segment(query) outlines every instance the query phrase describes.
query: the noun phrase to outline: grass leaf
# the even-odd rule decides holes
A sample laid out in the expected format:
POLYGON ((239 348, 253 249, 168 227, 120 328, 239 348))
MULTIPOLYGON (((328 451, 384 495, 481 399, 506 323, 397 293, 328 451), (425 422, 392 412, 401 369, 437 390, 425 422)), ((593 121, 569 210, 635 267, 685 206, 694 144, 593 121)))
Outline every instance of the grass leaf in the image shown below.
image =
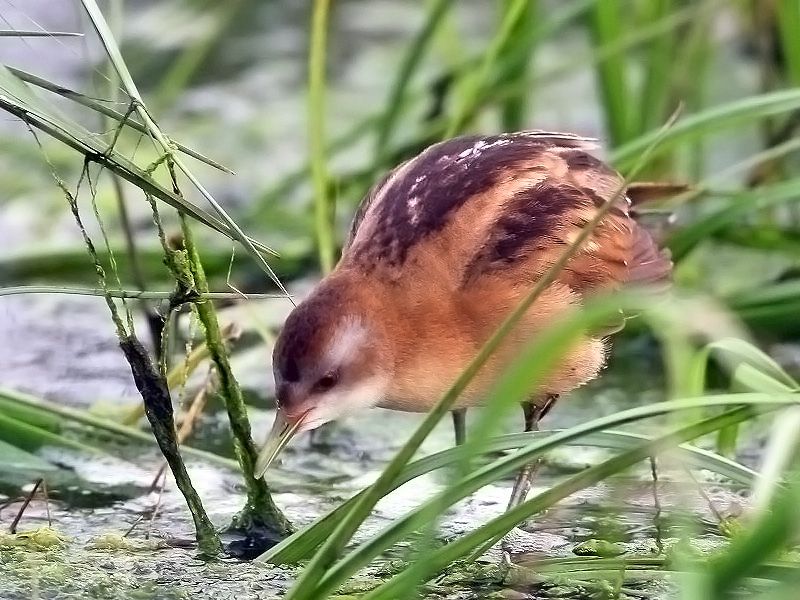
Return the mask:
POLYGON ((314 0, 312 17, 309 59, 308 109, 307 113, 311 162, 311 175, 314 191, 315 223, 316 239, 320 257, 320 264, 323 274, 329 273, 335 264, 335 244, 333 228, 335 217, 335 205, 332 198, 328 193, 328 176, 326 164, 325 139, 325 101, 326 44, 328 23, 329 0, 314 0))
MULTIPOLYGON (((676 146, 705 137, 714 132, 748 124, 756 124, 763 118, 792 111, 800 108, 800 89, 791 89, 757 95, 713 107, 680 119, 663 138, 654 154, 656 156, 676 146)), ((611 158, 618 168, 624 169, 635 162, 642 151, 658 136, 658 132, 649 132, 624 144, 612 152, 611 158)))

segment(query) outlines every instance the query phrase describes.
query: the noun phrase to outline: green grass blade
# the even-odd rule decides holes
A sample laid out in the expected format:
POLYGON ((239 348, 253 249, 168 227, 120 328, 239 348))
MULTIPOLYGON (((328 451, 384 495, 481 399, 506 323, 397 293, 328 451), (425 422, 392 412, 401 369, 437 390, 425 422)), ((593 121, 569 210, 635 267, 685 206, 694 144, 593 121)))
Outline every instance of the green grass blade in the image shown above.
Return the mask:
POLYGON ((734 539, 725 553, 703 566, 704 571, 708 568, 708 598, 726 598, 733 597, 731 593, 744 579, 757 572, 763 561, 788 545, 798 528, 797 507, 800 502, 800 478, 795 471, 791 485, 779 492, 767 511, 763 512, 756 521, 749 526, 746 533, 734 539))
MULTIPOLYGON (((578 0, 546 17, 533 29, 527 33, 531 46, 537 41, 556 34, 564 29, 589 9, 595 0, 578 0)), ((255 219, 263 219, 268 213, 268 206, 283 199, 291 192, 305 183, 310 172, 310 162, 286 175, 259 200, 252 214, 255 219)), ((384 111, 368 116, 327 145, 328 156, 334 156, 350 148, 372 132, 381 125, 384 111)), ((492 96, 501 99, 500 89, 509 88, 505 65, 499 64, 490 84, 484 87, 484 93, 474 97, 474 103, 464 107, 466 118, 471 117, 486 101, 490 89, 492 96)), ((400 156, 404 156, 419 149, 423 145, 444 135, 448 124, 441 119, 427 124, 414 143, 408 144, 409 150, 400 149, 391 153, 400 156)), ((455 70, 457 75, 475 70, 481 63, 481 59, 477 57, 465 61, 455 70)), ((367 169, 369 183, 373 182, 375 173, 386 167, 386 163, 375 163, 367 169)), ((425 95, 425 91, 405 94, 416 100, 425 95)), ((539 78, 523 82, 520 87, 533 87, 539 78)), ((518 59, 515 52, 503 57, 512 63, 518 59)), ((511 89, 507 95, 522 93, 517 89, 511 89)))
POLYGON ((193 77, 206 66, 206 59, 214 51, 215 45, 226 32, 240 12, 248 4, 243 0, 229 0, 203 10, 210 12, 216 10, 212 20, 214 24, 211 31, 201 39, 185 48, 181 52, 161 78, 152 104, 158 109, 171 106, 174 102, 190 83, 193 77))
MULTIPOLYGON (((673 60, 677 67, 673 73, 674 80, 672 93, 683 101, 688 112, 697 113, 709 102, 711 94, 712 69, 718 46, 713 41, 713 37, 707 34, 713 27, 719 11, 724 3, 708 3, 713 9, 700 12, 683 34, 675 49, 673 60)), ((691 178, 699 179, 705 171, 706 161, 706 149, 708 145, 703 137, 697 137, 692 143, 687 154, 691 178)))
MULTIPOLYGON (((233 239, 238 239, 236 232, 221 220, 159 184, 149 174, 113 149, 98 136, 92 134, 75 123, 44 106, 38 98, 31 94, 25 85, 4 67, 0 65, 0 108, 24 121, 28 125, 45 133, 83 155, 87 159, 102 165, 147 193, 163 201, 198 221, 233 239)), ((250 244, 262 252, 268 252, 274 254, 272 250, 248 238, 250 244)))
POLYGON ((20 449, 0 439, 0 456, 4 457, 0 465, 0 472, 10 472, 8 471, 22 472, 32 478, 39 474, 44 474, 60 470, 57 466, 40 458, 37 456, 20 449))
MULTIPOLYGON (((498 66, 496 70, 502 72, 505 81, 526 81, 530 79, 530 70, 533 59, 533 54, 538 36, 527 33, 536 30, 536 26, 542 15, 539 4, 539 0, 529 0, 511 35, 507 49, 501 59, 504 64, 498 66)), ((519 131, 527 128, 527 112, 531 94, 532 86, 520 86, 515 93, 504 98, 500 106, 502 127, 504 131, 519 131)), ((514 10, 513 0, 504 0, 501 4, 501 14, 504 19, 510 10, 514 10)))
MULTIPOLYGON (((131 128, 140 133, 147 133, 147 129, 140 123, 122 113, 110 108, 100 101, 22 70, 6 65, 7 70, 24 82, 64 97, 114 120, 119 123, 131 128)), ((171 140, 177 150, 189 156, 214 168, 229 174, 235 174, 232 170, 204 155, 176 141, 171 140)))
MULTIPOLYGON (((625 56, 621 53, 615 53, 598 62, 596 68, 596 76, 599 86, 608 134, 614 146, 619 146, 631 139, 632 135, 631 120, 633 113, 629 106, 631 91, 627 83, 625 56)), ((591 30, 595 51, 620 39, 627 27, 623 22, 621 6, 617 0, 597 0, 591 13, 591 30)))
MULTIPOLYGON (((0 397, 7 402, 41 412, 44 416, 56 416, 61 419, 125 437, 125 438, 151 445, 155 443, 154 437, 150 434, 89 413, 50 402, 8 389, 0 388, 0 397)), ((238 463, 234 460, 228 459, 218 455, 186 446, 181 446, 181 452, 186 455, 201 459, 231 469, 238 470, 238 463)), ((83 444, 73 443, 79 447, 83 444)))
POLYGON ((511 0, 510 4, 504 13, 504 17, 497 34, 493 38, 476 73, 466 73, 463 96, 457 106, 444 137, 449 138, 461 132, 473 108, 477 103, 488 81, 491 70, 511 39, 518 24, 525 14, 528 0, 511 0))
MULTIPOLYGON (((266 552, 258 560, 281 564, 293 564, 305 559, 332 533, 338 520, 354 504, 361 492, 341 505, 330 511, 266 552)), ((678 447, 677 458, 694 468, 712 471, 743 485, 750 487, 758 477, 758 473, 727 458, 702 449, 687 445, 678 447)), ((615 450, 626 450, 649 438, 638 434, 618 431, 593 431, 574 437, 565 437, 562 442, 567 445, 591 446, 615 450)), ((458 448, 452 448, 418 460, 408 465, 393 484, 391 491, 413 479, 435 470, 450 466, 462 460, 463 451, 458 448)), ((554 434, 561 434, 566 430, 553 430, 505 435, 490 439, 482 448, 483 453, 493 453, 521 448, 554 434)))
POLYGON ((2 388, 0 388, 0 414, 54 433, 58 433, 61 429, 62 421, 55 415, 49 414, 34 408, 11 401, 4 397, 2 388))
POLYGON ((723 230, 737 223, 744 217, 753 213, 791 202, 796 201, 800 191, 800 177, 730 196, 722 206, 714 211, 696 219, 670 236, 667 242, 675 261, 680 261, 699 244, 708 239, 715 233, 723 230))
MULTIPOLYGON (((45 283, 52 285, 96 287, 96 275, 90 267, 85 250, 74 247, 36 247, 28 252, 0 256, 0 283, 12 282, 16 284, 36 284, 45 283)), ((160 284, 166 287, 174 283, 163 263, 163 248, 149 244, 139 249, 138 256, 141 269, 147 281, 152 285, 160 284)), ((203 264, 209 277, 217 285, 224 285, 228 277, 231 256, 230 247, 224 248, 208 245, 203 256, 203 264)), ((281 278, 294 278, 307 272, 316 263, 306 248, 299 253, 291 250, 281 254, 281 259, 276 265, 281 278)), ((131 276, 130 262, 124 251, 124 247, 112 246, 124 285, 134 287, 136 283, 131 276)), ((234 277, 251 275, 254 269, 248 264, 234 265, 234 277)), ((109 253, 104 248, 97 251, 102 264, 108 264, 109 253)))
MULTIPOLYGON (((492 97, 498 100, 519 93, 519 88, 536 88, 601 62, 616 55, 631 52, 646 44, 656 43, 660 38, 673 35, 680 27, 712 12, 706 4, 688 6, 680 10, 672 12, 661 19, 624 34, 620 38, 609 40, 608 43, 554 64, 544 66, 528 80, 509 83, 502 70, 495 86, 491 86, 492 97)), ((554 18, 545 26, 541 26, 542 34, 553 35, 572 20, 593 6, 594 0, 569 5, 572 11, 558 18, 554 18)))
MULTIPOLYGON (((688 360, 685 376, 688 393, 702 394, 706 386, 706 376, 708 365, 713 355, 731 375, 732 381, 746 389, 758 392, 773 393, 797 392, 800 387, 773 359, 751 344, 737 338, 727 338, 710 343, 688 360)), ((739 435, 739 424, 719 430, 717 438, 717 451, 724 456, 735 456, 739 435)))
MULTIPOLYGON (((174 291, 135 290, 123 289, 77 288, 49 286, 16 286, 12 287, 0 287, 0 296, 27 294, 57 294, 101 297, 106 295, 118 299, 169 300, 174 298, 174 291)), ((236 300, 247 299, 257 299, 280 298, 285 296, 277 294, 223 292, 209 292, 207 293, 198 293, 197 298, 236 300)))
POLYGON ((335 244, 333 228, 335 217, 335 206, 328 192, 328 175, 326 163, 325 140, 325 92, 326 46, 329 6, 329 0, 314 0, 312 17, 309 62, 308 105, 307 113, 311 164, 311 173, 314 192, 315 228, 322 272, 326 274, 332 270, 335 262, 335 244))
POLYGON ((0 414, 0 439, 22 450, 32 452, 43 446, 54 446, 68 448, 74 450, 103 454, 100 450, 91 446, 83 441, 79 442, 55 432, 43 428, 5 414, 0 414))
POLYGON ((783 54, 786 65, 787 79, 791 85, 800 86, 800 3, 795 0, 776 0, 775 4, 776 16, 775 20, 779 31, 783 54))
POLYGON ((744 309, 755 306, 770 305, 786 302, 793 302, 800 299, 800 281, 796 280, 790 280, 786 281, 779 281, 769 286, 761 287, 737 293, 727 298, 726 301, 737 309, 744 309))
POLYGON ((47 31, 42 30, 0 30, 0 37, 83 37, 83 33, 75 32, 47 31))
MULTIPOLYGON (((800 385, 772 358, 755 346, 743 340, 735 338, 727 338, 710 343, 696 355, 691 377, 694 381, 694 391, 699 394, 704 390, 707 366, 712 356, 716 358, 734 378, 742 376, 735 371, 743 364, 747 364, 768 378, 770 387, 757 389, 753 391, 783 393, 800 391, 800 385)), ((739 382, 747 384, 746 381, 739 382)))
MULTIPOLYGON (((714 132, 748 124, 755 124, 765 117, 788 112, 800 108, 800 89, 792 89, 757 95, 710 108, 679 120, 664 137, 654 155, 658 155, 680 144, 699 139, 714 132)), ((653 140, 658 134, 653 132, 649 132, 616 149, 611 155, 612 161, 621 169, 635 162, 640 154, 653 140)))
MULTIPOLYGON (((639 104, 639 121, 632 130, 637 136, 655 127, 664 120, 669 98, 671 79, 671 70, 676 66, 674 62, 674 32, 673 35, 665 35, 655 38, 651 43, 646 56, 644 81, 639 104)), ((645 17, 641 27, 661 22, 675 12, 673 5, 673 0, 652 0, 645 5, 645 17)))
POLYGON ((224 222, 234 239, 242 245, 262 269, 286 296, 290 298, 282 283, 251 240, 182 161, 174 152, 170 141, 160 129, 149 113, 134 81, 125 63, 112 33, 100 9, 95 0, 81 0, 84 7, 125 90, 133 102, 137 113, 151 136, 160 146, 161 151, 170 157, 176 167, 211 205, 220 220, 224 222))
MULTIPOLYGON (((579 440, 583 435, 627 423, 659 414, 668 407, 677 406, 667 402, 643 408, 656 410, 652 412, 634 409, 589 422, 549 436, 542 440, 526 446, 516 453, 473 471, 465 476, 462 480, 444 490, 440 494, 393 522, 391 526, 363 544, 349 554, 324 576, 317 589, 319 595, 329 592, 403 536, 424 526, 432 521, 448 507, 466 496, 530 463, 548 451, 560 446, 568 440, 579 440), (641 416, 648 413, 648 417, 641 416), (609 421, 615 424, 608 425, 609 421)), ((738 398, 756 399, 764 403, 770 396, 764 394, 750 395, 737 394, 728 396, 705 398, 714 404, 721 399, 724 405, 738 404, 732 400, 738 398)), ((679 406, 696 408, 705 404, 702 398, 693 401, 685 400, 677 402, 679 406)), ((460 447, 461 456, 470 454, 470 449, 460 447)), ((419 557, 419 562, 426 562, 428 555, 419 557)), ((742 419, 753 415, 749 413, 742 413, 742 419)), ((800 402, 800 397, 794 397, 795 402, 800 402)), ((792 398, 785 394, 782 398, 792 398)))

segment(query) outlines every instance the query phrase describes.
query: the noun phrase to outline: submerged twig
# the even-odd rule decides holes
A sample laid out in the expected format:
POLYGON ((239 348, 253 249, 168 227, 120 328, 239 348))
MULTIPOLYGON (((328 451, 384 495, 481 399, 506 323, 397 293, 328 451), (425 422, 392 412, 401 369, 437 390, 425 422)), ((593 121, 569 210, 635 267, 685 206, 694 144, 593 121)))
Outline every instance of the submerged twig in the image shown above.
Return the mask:
POLYGON ((144 515, 139 515, 133 523, 129 528, 122 536, 124 538, 128 537, 136 528, 141 522, 144 518, 144 515))
POLYGON ((653 520, 656 532, 655 541, 658 554, 662 554, 664 549, 662 537, 662 523, 661 525, 662 509, 658 487, 658 476, 656 456, 652 454, 649 458, 652 485, 651 489, 654 507, 654 513, 653 520))
POLYGON ((200 389, 192 400, 184 415, 183 420, 177 433, 178 443, 183 443, 191 434, 194 428, 195 423, 202 413, 207 403, 208 394, 217 387, 210 373, 209 373, 204 384, 200 389))
POLYGON ((692 481, 698 493, 706 503, 709 510, 720 525, 726 520, 717 508, 711 498, 706 492, 702 485, 694 475, 689 467, 684 465, 684 470, 692 481))
POLYGON ((44 498, 45 506, 46 513, 48 522, 48 527, 52 527, 52 522, 49 503, 49 495, 47 486, 46 479, 42 478, 42 493, 44 498))
MULTIPOLYGON (((17 534, 17 527, 24 513, 35 495, 37 490, 44 480, 43 478, 39 478, 34 484, 33 488, 25 498, 19 510, 9 527, 9 533, 13 534, 17 534)), ((48 522, 49 520, 49 509, 48 511, 48 522)))
POLYGON ((147 530, 145 534, 145 539, 149 539, 152 533, 153 525, 161 508, 163 497, 167 482, 164 468, 162 466, 151 485, 149 492, 151 493, 155 491, 157 492, 156 501, 150 513, 147 526, 147 530))

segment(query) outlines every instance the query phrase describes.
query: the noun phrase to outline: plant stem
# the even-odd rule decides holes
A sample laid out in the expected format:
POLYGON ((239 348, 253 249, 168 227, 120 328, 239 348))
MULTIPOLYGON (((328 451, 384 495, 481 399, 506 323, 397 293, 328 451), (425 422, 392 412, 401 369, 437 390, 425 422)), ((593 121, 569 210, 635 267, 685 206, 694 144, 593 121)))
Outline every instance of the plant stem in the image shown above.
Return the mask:
MULTIPOLYGON (((596 74, 604 108, 607 132, 614 146, 619 146, 631 139, 630 112, 628 104, 628 93, 625 55, 616 53, 599 62, 596 68, 596 74)), ((619 6, 612 0, 598 0, 594 6, 591 23, 591 31, 595 46, 599 48, 621 37, 625 27, 619 6)))
POLYGON ((257 450, 252 438, 250 424, 241 390, 233 373, 213 305, 203 294, 208 293, 208 285, 197 248, 194 242, 192 232, 186 219, 182 213, 180 219, 189 268, 193 277, 196 289, 201 295, 195 304, 199 318, 205 330, 206 344, 216 368, 219 379, 219 390, 225 404, 233 437, 235 452, 244 476, 247 493, 246 505, 233 519, 232 528, 246 531, 254 527, 265 527, 283 537, 291 533, 292 527, 273 500, 268 486, 262 477, 258 479, 254 476, 254 467, 257 456, 257 450))
MULTIPOLYGON (((524 10, 524 14, 518 18, 509 43, 509 52, 512 56, 507 72, 511 81, 526 81, 530 79, 530 73, 536 36, 526 35, 527 31, 535 30, 539 11, 538 0, 529 0, 524 10)), ((525 128, 532 87, 524 85, 518 88, 501 102, 500 106, 502 127, 504 131, 517 131, 525 128)), ((503 17, 507 12, 514 10, 513 0, 504 0, 501 7, 503 17)))
POLYGON ((312 177, 314 188, 315 222, 321 269, 325 274, 331 271, 334 265, 335 244, 333 236, 333 223, 335 212, 335 207, 328 192, 328 177, 325 161, 325 122, 324 113, 326 38, 329 7, 329 0, 315 0, 313 10, 309 62, 308 120, 312 177))
POLYGON ((134 336, 128 336, 120 339, 120 345, 130 365, 136 386, 142 396, 145 406, 145 412, 159 446, 174 476, 178 487, 186 501, 194 521, 199 552, 203 558, 214 558, 222 552, 222 547, 218 536, 192 484, 178 448, 172 402, 165 379, 154 366, 143 346, 134 336))
POLYGON ((84 7, 124 88, 131 99, 133 108, 150 134, 177 169, 181 171, 198 192, 209 202, 221 221, 226 224, 234 238, 241 243, 262 269, 273 280, 277 287, 289 297, 288 293, 252 240, 246 236, 239 226, 209 192, 175 152, 171 142, 160 129, 148 111, 144 102, 122 56, 119 48, 98 5, 96 0, 81 0, 84 7))
MULTIPOLYGON (((177 486, 184 497, 194 520, 197 541, 200 554, 203 558, 215 558, 222 549, 219 538, 203 507, 200 499, 192 484, 178 449, 172 403, 165 377, 155 369, 147 352, 135 336, 132 320, 128 319, 130 331, 126 330, 117 308, 110 295, 105 294, 104 298, 108 307, 122 351, 131 369, 132 374, 145 406, 145 412, 157 442, 175 478, 177 486)), ((45 155, 45 159, 49 166, 54 180, 64 195, 94 266, 99 284, 104 291, 108 289, 105 271, 80 215, 76 196, 72 194, 45 155)))

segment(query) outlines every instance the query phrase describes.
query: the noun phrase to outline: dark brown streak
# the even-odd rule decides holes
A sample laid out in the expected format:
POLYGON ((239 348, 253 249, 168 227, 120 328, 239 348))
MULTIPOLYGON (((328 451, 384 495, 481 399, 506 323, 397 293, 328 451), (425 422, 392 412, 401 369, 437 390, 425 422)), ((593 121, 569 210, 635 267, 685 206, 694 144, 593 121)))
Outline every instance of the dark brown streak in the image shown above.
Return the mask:
POLYGON ((470 262, 464 273, 464 284, 488 271, 510 265, 527 257, 542 246, 542 242, 552 244, 558 241, 553 233, 567 212, 582 205, 582 194, 572 186, 549 181, 545 181, 532 187, 518 192, 508 201, 482 249, 470 262))

